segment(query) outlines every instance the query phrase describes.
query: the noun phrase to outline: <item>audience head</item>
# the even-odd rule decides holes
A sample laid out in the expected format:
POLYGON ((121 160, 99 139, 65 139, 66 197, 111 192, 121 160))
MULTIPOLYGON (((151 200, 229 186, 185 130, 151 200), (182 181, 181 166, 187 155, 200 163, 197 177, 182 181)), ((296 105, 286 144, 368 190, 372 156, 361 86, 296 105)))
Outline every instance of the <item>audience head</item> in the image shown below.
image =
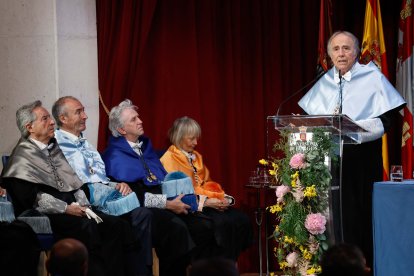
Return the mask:
POLYGON ((55 243, 51 249, 50 256, 47 261, 46 266, 49 272, 54 275, 69 276, 82 276, 87 275, 88 269, 88 251, 83 243, 75 239, 67 238, 69 239, 63 239, 55 243))
POLYGON ((135 142, 137 141, 138 137, 144 134, 143 123, 139 116, 138 111, 138 107, 132 104, 130 100, 126 99, 116 106, 111 109, 109 116, 109 128, 113 136, 116 137, 124 136, 128 141, 135 142))
POLYGON ((86 121, 88 117, 85 112, 85 109, 81 102, 76 98, 72 96, 65 96, 58 99, 54 104, 52 108, 52 114, 55 119, 57 124, 60 128, 73 134, 79 136, 86 128, 86 121))
POLYGON ((350 70, 356 61, 359 56, 360 52, 359 43, 358 39, 351 33, 346 31, 337 31, 332 35, 328 41, 327 48, 328 54, 337 70, 340 70, 343 75, 350 70))
POLYGON ((192 266, 189 271, 189 276, 208 276, 212 275, 231 276, 235 276, 239 275, 235 262, 231 260, 223 258, 215 257, 213 258, 197 260, 192 266))
MULTIPOLYGON (((20 220, 16 219, 11 222, 0 222, 0 264, 1 270, 0 275, 38 275, 38 268, 40 253, 41 251, 39 241, 36 234, 28 224, 20 220)), ((3 211, 1 205, 0 207, 0 211, 3 211)))
POLYGON ((361 276, 366 275, 366 265, 364 256, 361 250, 357 247, 353 245, 347 244, 337 244, 328 249, 323 256, 321 264, 322 268, 322 272, 321 276, 347 276, 351 275, 356 276, 361 276))
POLYGON ((55 124, 49 113, 42 105, 40 100, 27 104, 19 108, 16 113, 16 122, 19 129, 22 137, 26 138, 30 137, 47 144, 52 137, 54 137, 54 126, 55 124))
POLYGON ((169 131, 169 138, 171 143, 177 147, 182 149, 188 152, 192 152, 197 145, 197 140, 201 135, 201 128, 199 124, 193 119, 186 116, 176 119, 173 124, 169 131))

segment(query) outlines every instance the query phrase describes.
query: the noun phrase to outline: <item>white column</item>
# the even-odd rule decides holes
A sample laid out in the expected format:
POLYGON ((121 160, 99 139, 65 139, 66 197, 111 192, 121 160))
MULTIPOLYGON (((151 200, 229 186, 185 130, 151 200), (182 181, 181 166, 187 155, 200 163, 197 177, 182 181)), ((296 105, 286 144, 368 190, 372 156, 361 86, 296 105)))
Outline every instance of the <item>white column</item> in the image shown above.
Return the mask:
POLYGON ((0 127, 0 155, 9 155, 20 136, 15 120, 15 112, 22 105, 40 99, 49 112, 54 101, 61 96, 70 95, 77 97, 84 104, 89 117, 85 134, 92 143, 96 145, 99 116, 98 111, 98 84, 96 18, 95 0, 0 0, 0 127))

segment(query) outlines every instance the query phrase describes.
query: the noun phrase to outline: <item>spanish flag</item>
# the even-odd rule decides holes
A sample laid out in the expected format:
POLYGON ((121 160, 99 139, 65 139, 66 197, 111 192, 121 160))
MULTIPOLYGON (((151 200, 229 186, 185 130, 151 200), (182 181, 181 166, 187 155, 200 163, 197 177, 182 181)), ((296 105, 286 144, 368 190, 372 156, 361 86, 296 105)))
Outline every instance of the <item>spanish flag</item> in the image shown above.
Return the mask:
POLYGON ((405 178, 412 178, 413 166, 413 118, 412 114, 413 110, 413 84, 414 76, 413 45, 414 47, 413 26, 414 22, 412 13, 414 8, 411 0, 403 0, 402 7, 400 14, 398 46, 397 75, 396 87, 407 103, 402 112, 403 118, 401 149, 401 155, 404 174, 405 178))
MULTIPOLYGON (((386 60, 386 52, 384 40, 380 6, 379 0, 366 0, 366 6, 364 28, 362 47, 362 53, 360 59, 360 63, 366 64, 373 61, 387 78, 389 77, 388 68, 386 60)), ((382 139, 382 146, 383 168, 383 179, 388 180, 389 171, 388 148, 387 136, 385 133, 382 139)))

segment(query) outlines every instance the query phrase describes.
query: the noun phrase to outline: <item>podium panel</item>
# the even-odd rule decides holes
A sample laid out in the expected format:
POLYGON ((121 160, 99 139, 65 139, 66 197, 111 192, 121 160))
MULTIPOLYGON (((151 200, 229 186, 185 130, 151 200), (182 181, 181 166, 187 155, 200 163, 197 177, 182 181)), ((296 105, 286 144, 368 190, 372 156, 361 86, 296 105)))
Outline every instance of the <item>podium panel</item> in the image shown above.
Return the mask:
POLYGON ((360 143, 358 139, 358 134, 362 133, 367 131, 358 125, 346 115, 284 115, 280 116, 268 116, 267 119, 268 127, 267 125, 268 135, 271 130, 277 131, 286 130, 293 133, 300 133, 300 129, 305 127, 311 133, 313 128, 326 129, 326 131, 332 134, 334 138, 336 137, 339 144, 340 139, 345 144, 356 144, 360 143))
POLYGON ((328 196, 329 206, 326 212, 328 214, 327 229, 330 243, 336 243, 343 242, 342 217, 342 194, 341 190, 342 184, 342 153, 344 144, 359 144, 359 135, 367 131, 358 125, 346 115, 284 115, 280 116, 267 116, 267 158, 270 159, 276 158, 274 148, 275 143, 280 140, 282 131, 289 133, 289 145, 297 151, 298 147, 305 145, 309 146, 308 141, 312 141, 312 133, 317 129, 322 130, 324 134, 328 134, 333 143, 336 145, 335 152, 336 158, 334 163, 329 157, 325 157, 325 164, 328 168, 332 177, 330 183, 329 195, 328 196))

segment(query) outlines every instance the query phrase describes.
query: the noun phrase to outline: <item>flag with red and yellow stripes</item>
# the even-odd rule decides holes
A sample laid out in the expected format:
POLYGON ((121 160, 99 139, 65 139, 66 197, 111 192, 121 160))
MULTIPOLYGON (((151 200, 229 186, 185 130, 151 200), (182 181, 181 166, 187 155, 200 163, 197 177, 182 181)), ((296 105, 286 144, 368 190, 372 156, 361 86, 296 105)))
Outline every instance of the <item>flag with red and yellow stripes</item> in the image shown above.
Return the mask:
MULTIPOLYGON (((388 68, 386 60, 386 50, 384 40, 380 6, 379 0, 367 0, 366 5, 363 40, 362 43, 362 53, 360 59, 360 63, 366 64, 371 61, 375 63, 382 72, 387 78, 389 77, 388 68)), ((389 171, 388 150, 388 145, 387 136, 385 133, 382 138, 383 175, 384 180, 388 180, 389 171)))
POLYGON ((414 47, 413 26, 414 22, 412 12, 414 7, 411 0, 403 0, 402 7, 400 14, 398 46, 398 51, 396 87, 397 89, 405 100, 407 104, 402 111, 403 119, 401 150, 401 156, 404 173, 404 178, 411 178, 413 170, 413 101, 413 82, 414 76, 413 45, 414 47))

